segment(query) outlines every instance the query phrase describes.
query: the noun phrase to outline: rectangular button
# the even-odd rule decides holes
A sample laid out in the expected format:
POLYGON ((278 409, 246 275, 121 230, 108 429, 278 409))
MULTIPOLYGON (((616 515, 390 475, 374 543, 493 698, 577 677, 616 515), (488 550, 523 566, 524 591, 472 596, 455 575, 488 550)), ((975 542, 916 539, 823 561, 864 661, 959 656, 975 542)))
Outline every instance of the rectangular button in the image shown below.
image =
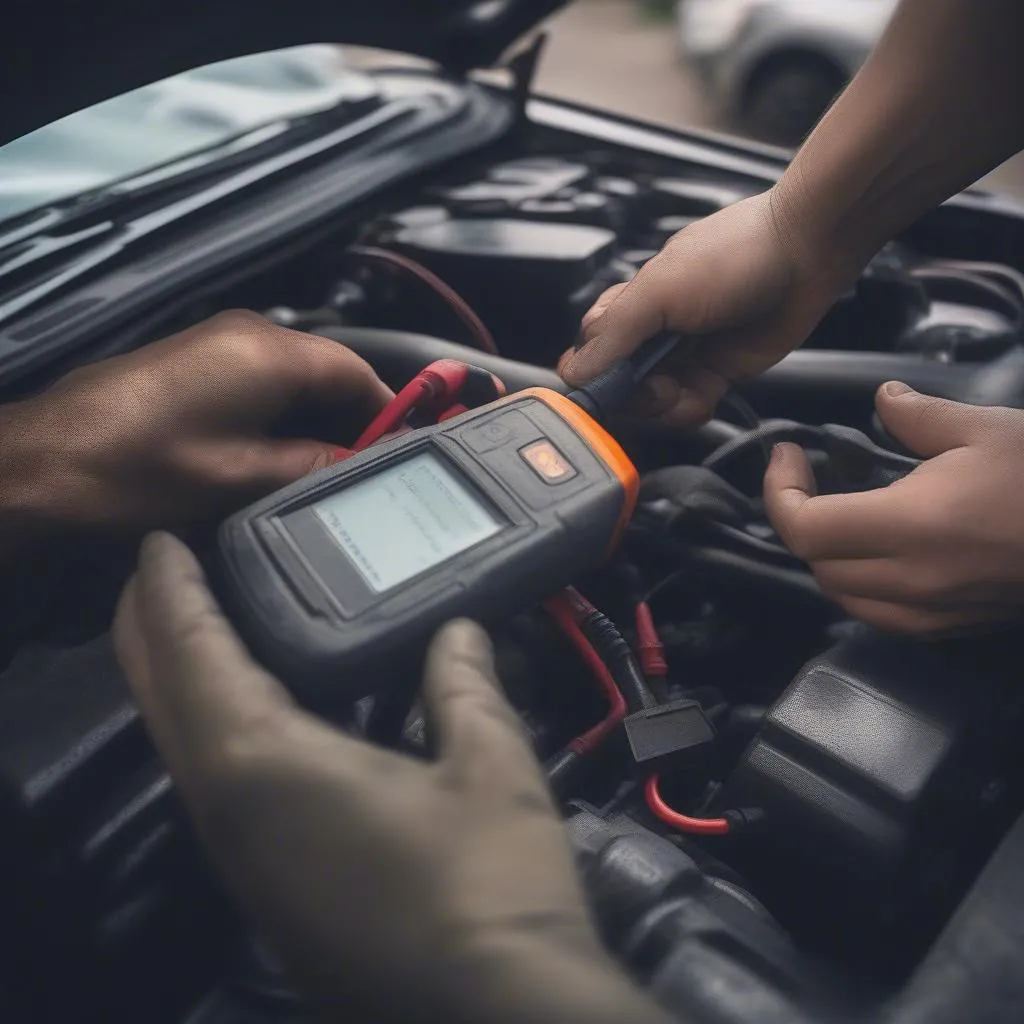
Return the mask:
POLYGON ((577 471, 555 447, 549 440, 539 440, 522 448, 519 453, 521 457, 545 483, 554 484, 571 479, 577 475, 577 471))
POLYGON ((539 435, 540 431, 520 412, 513 410, 498 417, 490 419, 481 424, 467 428, 461 432, 461 439, 474 451, 480 454, 499 448, 514 440, 524 443, 539 435))

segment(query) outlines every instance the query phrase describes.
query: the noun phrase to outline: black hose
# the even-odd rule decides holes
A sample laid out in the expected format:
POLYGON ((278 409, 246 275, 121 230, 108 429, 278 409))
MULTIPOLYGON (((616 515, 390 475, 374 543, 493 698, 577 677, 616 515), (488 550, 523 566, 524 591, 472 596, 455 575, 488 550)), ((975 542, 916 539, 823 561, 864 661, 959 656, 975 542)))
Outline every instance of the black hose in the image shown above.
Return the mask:
MULTIPOLYGON (((567 388, 555 370, 483 352, 477 349, 425 335, 389 329, 348 326, 317 327, 317 333, 341 342, 366 359, 390 386, 397 388, 402 386, 429 363, 439 359, 450 358, 486 369, 502 380, 510 393, 534 387, 544 387, 564 393, 567 388)), ((636 420, 617 424, 615 431, 618 440, 643 443, 664 442, 680 445, 684 443, 705 452, 712 450, 741 432, 736 426, 721 420, 713 420, 696 428, 685 431, 653 421, 636 420)))
POLYGON ((735 552, 717 548, 693 545, 686 548, 684 557, 692 564, 707 572, 708 577, 714 576, 715 582, 724 583, 732 576, 739 589, 748 596, 759 594, 763 599, 775 594, 780 601, 789 600, 805 608, 823 611, 834 610, 834 605, 821 590, 816 580, 809 572, 772 566, 735 552))
POLYGON ((761 446, 766 465, 771 458, 770 446, 779 441, 791 441, 804 445, 816 443, 820 436, 820 431, 815 427, 789 420, 772 419, 763 421, 756 427, 730 440, 705 457, 701 464, 705 468, 720 472, 722 465, 732 460, 756 445, 761 446))
POLYGON ((549 787, 555 796, 559 798, 564 798, 568 792, 570 784, 576 779, 577 774, 585 760, 584 756, 570 747, 566 747, 548 759, 545 763, 544 768, 549 787))

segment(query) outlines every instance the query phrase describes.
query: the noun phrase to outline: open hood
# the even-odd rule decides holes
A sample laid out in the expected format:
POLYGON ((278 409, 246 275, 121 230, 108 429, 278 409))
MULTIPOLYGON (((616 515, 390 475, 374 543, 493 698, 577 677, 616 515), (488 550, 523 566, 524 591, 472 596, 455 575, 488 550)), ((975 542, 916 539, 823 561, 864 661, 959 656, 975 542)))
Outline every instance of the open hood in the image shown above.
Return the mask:
POLYGON ((97 102, 190 69, 234 57, 308 43, 341 43, 382 48, 429 58, 455 73, 490 66, 520 37, 567 0, 140 0, 10 0, 4 11, 5 31, 0 46, 0 145, 97 102))

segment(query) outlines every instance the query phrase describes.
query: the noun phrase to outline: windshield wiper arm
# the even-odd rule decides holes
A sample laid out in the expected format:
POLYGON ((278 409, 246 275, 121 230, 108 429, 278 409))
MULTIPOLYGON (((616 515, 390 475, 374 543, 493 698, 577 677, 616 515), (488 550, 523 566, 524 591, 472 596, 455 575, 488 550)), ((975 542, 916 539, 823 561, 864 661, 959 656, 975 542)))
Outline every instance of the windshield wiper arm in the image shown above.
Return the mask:
POLYGON ((38 234, 22 235, 4 263, 4 237, 0 235, 0 284, 9 275, 28 272, 33 265, 59 258, 61 254, 79 247, 80 253, 51 274, 0 303, 0 323, 6 322, 124 251, 129 246, 176 221, 329 151, 391 126, 418 109, 414 100, 398 100, 330 131, 296 143, 291 133, 281 137, 281 144, 237 165, 209 164, 197 178, 211 183, 198 188, 195 174, 169 178, 139 193, 122 190, 90 194, 89 198, 69 201, 63 217, 46 219, 47 228, 38 234), (84 221, 93 223, 70 235, 50 233, 84 221))

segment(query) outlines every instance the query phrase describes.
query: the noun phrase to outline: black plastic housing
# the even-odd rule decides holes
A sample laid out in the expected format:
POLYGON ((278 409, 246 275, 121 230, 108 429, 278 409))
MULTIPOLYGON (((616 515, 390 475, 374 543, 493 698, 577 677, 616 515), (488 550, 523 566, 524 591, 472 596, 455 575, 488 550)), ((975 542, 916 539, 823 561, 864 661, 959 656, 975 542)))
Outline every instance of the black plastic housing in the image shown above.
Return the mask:
MULTIPOLYGON (((840 919, 897 934, 902 919, 941 921, 942 908, 951 906, 970 867, 998 840, 1011 800, 1008 781, 1018 775, 1021 699, 1018 675, 1021 642, 1014 634, 931 643, 866 633, 837 645, 808 663, 771 709, 758 734, 715 801, 718 814, 730 807, 763 808, 764 818, 738 852, 739 862, 764 892, 786 889, 799 895, 803 915, 835 939, 843 934, 835 925, 840 919)), ((910 946, 896 943, 905 954, 910 946)))

